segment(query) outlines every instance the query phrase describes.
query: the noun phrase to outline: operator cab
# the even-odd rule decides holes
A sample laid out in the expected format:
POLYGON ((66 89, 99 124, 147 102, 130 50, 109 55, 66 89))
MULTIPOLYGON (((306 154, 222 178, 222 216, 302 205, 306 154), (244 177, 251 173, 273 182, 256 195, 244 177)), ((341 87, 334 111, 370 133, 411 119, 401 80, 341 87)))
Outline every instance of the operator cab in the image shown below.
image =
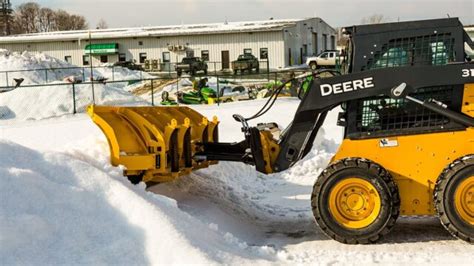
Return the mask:
MULTIPOLYGON (((406 66, 444 65, 456 62, 463 62, 469 58, 465 49, 465 43, 474 48, 472 41, 464 30, 460 21, 456 18, 447 18, 421 21, 353 26, 344 28, 343 32, 347 37, 347 42, 341 53, 341 64, 340 68, 342 74, 355 73, 375 69, 406 66)), ((421 106, 404 99, 395 99, 385 96, 376 96, 368 98, 349 101, 343 104, 344 113, 340 115, 340 124, 345 126, 345 137, 353 139, 369 138, 394 135, 433 132, 455 130, 464 128, 443 116, 427 110, 421 106)), ((413 96, 421 100, 432 98, 444 103, 453 111, 460 111, 462 106, 463 90, 453 86, 439 86, 422 88, 414 92, 413 96)))

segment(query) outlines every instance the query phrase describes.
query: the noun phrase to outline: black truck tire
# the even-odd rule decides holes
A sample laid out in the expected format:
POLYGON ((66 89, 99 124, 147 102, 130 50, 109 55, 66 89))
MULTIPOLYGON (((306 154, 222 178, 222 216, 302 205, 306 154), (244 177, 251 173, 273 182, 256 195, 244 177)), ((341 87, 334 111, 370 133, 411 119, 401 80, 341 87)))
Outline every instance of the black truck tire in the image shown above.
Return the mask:
POLYGON ((437 181, 434 194, 434 202, 441 224, 455 237, 461 239, 470 243, 474 243, 474 166, 474 155, 458 159, 444 169, 437 181))
POLYGON ((348 158, 336 162, 327 167, 321 174, 314 185, 311 201, 313 212, 316 222, 326 235, 342 243, 353 244, 364 244, 375 243, 391 231, 399 215, 400 203, 398 188, 388 171, 379 165, 369 160, 358 158, 348 158))

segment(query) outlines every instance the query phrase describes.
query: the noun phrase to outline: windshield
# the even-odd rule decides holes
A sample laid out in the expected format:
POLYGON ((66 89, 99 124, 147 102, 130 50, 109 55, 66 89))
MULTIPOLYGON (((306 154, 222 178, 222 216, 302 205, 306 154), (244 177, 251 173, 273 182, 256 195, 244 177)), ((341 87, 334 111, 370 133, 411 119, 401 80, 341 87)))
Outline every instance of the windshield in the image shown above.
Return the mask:
POLYGON ((253 56, 251 55, 239 55, 238 60, 243 60, 252 59, 253 56))
POLYGON ((190 58, 184 58, 182 59, 182 63, 191 63, 198 60, 197 59, 197 58, 192 57, 190 58))

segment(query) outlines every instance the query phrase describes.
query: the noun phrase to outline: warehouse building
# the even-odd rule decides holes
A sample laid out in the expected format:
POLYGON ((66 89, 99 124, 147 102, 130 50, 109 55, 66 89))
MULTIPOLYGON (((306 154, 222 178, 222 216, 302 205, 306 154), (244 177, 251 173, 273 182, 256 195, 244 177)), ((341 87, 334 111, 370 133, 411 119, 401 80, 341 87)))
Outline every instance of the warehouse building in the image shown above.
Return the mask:
POLYGON ((42 52, 80 66, 89 66, 91 57, 93 65, 97 65, 101 63, 114 63, 118 61, 133 61, 145 65, 147 69, 162 71, 173 68, 173 63, 181 61, 182 57, 191 56, 200 57, 208 62, 210 70, 230 69, 232 61, 237 59, 240 54, 248 53, 252 54, 272 69, 277 69, 305 62, 305 57, 317 54, 326 49, 335 49, 336 43, 336 31, 320 18, 309 18, 307 19, 295 19, 221 23, 111 29, 84 31, 55 32, 17 35, 0 38, 0 48, 18 52, 27 51, 35 51, 42 52))

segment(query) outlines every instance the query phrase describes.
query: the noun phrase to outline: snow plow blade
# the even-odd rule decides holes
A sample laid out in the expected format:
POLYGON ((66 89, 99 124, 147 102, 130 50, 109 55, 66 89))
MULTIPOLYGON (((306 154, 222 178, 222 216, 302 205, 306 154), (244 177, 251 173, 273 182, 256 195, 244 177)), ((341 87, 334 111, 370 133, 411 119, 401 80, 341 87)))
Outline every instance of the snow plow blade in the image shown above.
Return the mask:
POLYGON ((182 175, 188 174, 193 170, 204 168, 217 161, 194 161, 194 153, 201 151, 201 143, 218 142, 218 122, 216 117, 211 121, 191 108, 175 106, 159 107, 130 107, 108 106, 88 106, 88 114, 96 125, 102 130, 106 137, 110 148, 110 156, 112 165, 117 166, 121 165, 125 167, 124 174, 131 179, 147 182, 164 182, 173 180, 182 175))

